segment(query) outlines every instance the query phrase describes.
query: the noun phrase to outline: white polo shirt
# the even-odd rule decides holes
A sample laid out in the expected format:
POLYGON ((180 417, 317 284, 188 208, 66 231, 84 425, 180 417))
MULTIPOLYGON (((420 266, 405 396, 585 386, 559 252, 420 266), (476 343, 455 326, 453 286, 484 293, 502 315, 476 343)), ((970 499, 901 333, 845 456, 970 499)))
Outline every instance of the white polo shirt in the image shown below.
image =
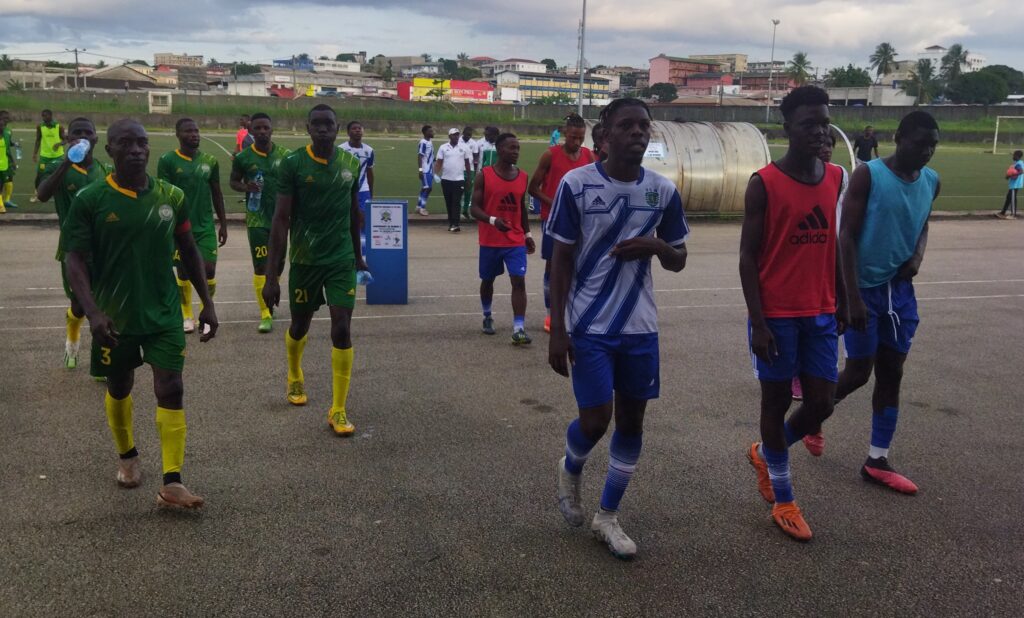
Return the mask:
POLYGON ((446 143, 439 148, 435 159, 442 162, 441 179, 451 181, 463 181, 465 177, 466 167, 466 161, 472 162, 472 156, 468 147, 462 142, 460 137, 460 141, 456 146, 452 146, 450 142, 446 143))

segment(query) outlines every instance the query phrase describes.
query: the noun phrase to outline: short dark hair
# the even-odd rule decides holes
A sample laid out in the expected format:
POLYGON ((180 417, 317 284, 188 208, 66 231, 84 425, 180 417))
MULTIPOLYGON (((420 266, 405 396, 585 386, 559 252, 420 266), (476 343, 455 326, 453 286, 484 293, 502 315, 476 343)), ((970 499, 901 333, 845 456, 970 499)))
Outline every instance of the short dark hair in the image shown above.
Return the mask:
POLYGON ((430 125, 423 125, 423 126, 421 129, 421 133, 424 134, 428 131, 427 130, 432 128, 432 126, 430 125))
POLYGON ((564 117, 564 123, 566 128, 572 127, 577 128, 586 126, 585 120, 577 112, 573 112, 564 117))
POLYGON ((307 121, 314 112, 327 111, 331 112, 336 118, 336 114, 332 107, 326 104, 321 103, 316 105, 312 107, 307 115, 307 121))
POLYGON ((615 99, 601 110, 599 117, 599 122, 603 125, 607 125, 611 124, 611 120, 618 111, 627 107, 643 107, 649 118, 651 117, 650 110, 647 104, 641 100, 636 98, 629 97, 625 98, 615 99))
POLYGON ((598 122, 593 125, 591 129, 592 140, 599 132, 603 133, 604 129, 604 125, 600 122, 598 122))
POLYGON ((244 114, 243 112, 240 117, 242 118, 251 119, 250 115, 248 114, 244 114))
MULTIPOLYGON (((1012 156, 1015 160, 1024 157, 1024 151, 1020 150, 1015 150, 1017 151, 1014 151, 1012 156)), ((0 115, 4 112, 0 111, 0 115)))
POLYGON ((780 106, 780 110, 784 119, 789 120, 794 111, 801 106, 808 105, 808 106, 829 105, 829 97, 827 92, 823 89, 816 86, 808 85, 798 87, 789 92, 782 100, 780 106))
POLYGON ((52 110, 48 108, 43 108, 45 109, 41 110, 41 114, 47 114, 47 113, 52 115, 52 110))
POLYGON ((250 117, 250 120, 253 121, 264 119, 268 120, 268 122, 272 122, 271 117, 266 113, 261 112, 257 112, 250 117))
POLYGON ((864 129, 865 131, 869 129, 873 129, 873 126, 871 125, 866 125, 864 129))
POLYGON ((901 119, 896 132, 897 137, 913 131, 919 128, 938 131, 939 127, 933 116, 927 112, 921 110, 917 110, 908 114, 901 119))
POLYGON ((362 126, 362 125, 361 121, 357 120, 353 120, 349 122, 348 122, 346 126, 346 131, 347 131, 351 130, 353 126, 357 125, 362 126))
POLYGON ((196 122, 192 118, 188 117, 182 117, 177 120, 175 124, 175 133, 181 129, 181 126, 187 122, 196 122))
MULTIPOLYGON (((92 125, 95 129, 95 124, 91 119, 84 117, 80 116, 73 119, 67 124, 69 128, 74 124, 83 122, 92 125)), ((0 114, 4 114, 1 110, 0 114)))
POLYGON ((484 130, 485 136, 490 134, 491 135, 496 135, 500 134, 500 130, 494 126, 487 126, 484 130))
POLYGON ((510 132, 506 132, 499 135, 495 142, 495 147, 500 148, 502 143, 510 139, 517 139, 516 135, 510 132))
POLYGON ((474 130, 475 129, 471 126, 465 126, 463 130, 463 134, 468 133, 472 133, 474 130))

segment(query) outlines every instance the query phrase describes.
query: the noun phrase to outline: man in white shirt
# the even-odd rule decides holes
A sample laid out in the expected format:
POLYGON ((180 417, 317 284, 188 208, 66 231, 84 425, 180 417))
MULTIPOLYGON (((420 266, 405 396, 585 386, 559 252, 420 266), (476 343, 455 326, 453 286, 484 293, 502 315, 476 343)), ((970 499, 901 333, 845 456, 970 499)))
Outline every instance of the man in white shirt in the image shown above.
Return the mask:
POLYGON ((466 126, 463 131, 460 144, 468 149, 471 157, 471 169, 465 173, 464 182, 464 187, 470 189, 464 191, 461 202, 461 213, 463 219, 470 220, 469 211, 474 183, 476 174, 479 169, 479 161, 480 145, 479 141, 472 138, 474 130, 471 126, 466 126))
POLYGON ((454 127, 448 131, 449 142, 440 147, 436 155, 435 165, 435 175, 440 175, 443 193, 447 210, 449 226, 449 232, 460 232, 459 219, 460 201, 465 188, 465 178, 467 173, 471 171, 472 156, 467 146, 460 141, 460 131, 454 127))

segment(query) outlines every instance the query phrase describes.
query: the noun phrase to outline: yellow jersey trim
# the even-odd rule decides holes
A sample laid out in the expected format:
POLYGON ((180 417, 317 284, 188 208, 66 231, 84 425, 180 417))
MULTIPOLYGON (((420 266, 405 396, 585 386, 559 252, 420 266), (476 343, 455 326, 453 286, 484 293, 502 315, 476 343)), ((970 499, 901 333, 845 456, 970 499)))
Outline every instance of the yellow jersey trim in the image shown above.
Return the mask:
POLYGON ((110 187, 122 194, 134 199, 138 199, 138 194, 134 191, 120 186, 114 179, 112 173, 107 175, 106 181, 110 187))
MULTIPOLYGON (((255 144, 250 145, 250 147, 253 152, 259 156, 264 157, 264 158, 268 157, 269 153, 264 153, 255 148, 255 144)), ((273 146, 271 144, 271 151, 273 150, 273 146)))
POLYGON ((185 160, 191 162, 193 159, 181 153, 179 149, 175 149, 175 153, 180 157, 185 160))
POLYGON ((306 151, 309 157, 315 161, 321 164, 326 165, 329 163, 327 159, 317 157, 314 153, 312 149, 312 145, 308 144, 306 147, 306 151))
POLYGON ((88 175, 88 170, 85 169, 76 164, 72 163, 72 168, 84 175, 88 175))

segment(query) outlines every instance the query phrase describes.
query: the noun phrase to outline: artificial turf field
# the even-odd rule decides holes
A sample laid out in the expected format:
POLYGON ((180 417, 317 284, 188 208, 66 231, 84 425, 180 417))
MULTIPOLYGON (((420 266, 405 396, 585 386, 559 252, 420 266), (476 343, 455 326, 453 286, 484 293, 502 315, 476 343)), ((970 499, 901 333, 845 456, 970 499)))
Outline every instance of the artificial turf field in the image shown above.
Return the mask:
MULTIPOLYGON (((934 208, 939 210, 984 212, 1000 209, 1006 192, 1004 173, 1010 162, 1008 154, 993 155, 980 145, 941 144, 931 164, 942 177, 942 193, 934 208)), ((365 141, 376 149, 375 192, 377 198, 408 199, 413 209, 419 189, 419 181, 415 171, 418 139, 367 136, 365 141)), ((227 185, 230 168, 230 156, 227 151, 234 150, 234 135, 206 134, 201 147, 216 156, 221 164, 221 182, 225 189, 228 212, 243 212, 244 205, 227 185)), ((53 204, 33 204, 29 202, 35 173, 30 160, 24 158, 15 178, 14 202, 21 208, 14 212, 31 213, 53 213, 53 204)), ((152 134, 150 165, 153 174, 160 155, 177 147, 177 140, 170 134, 152 134)), ((523 141, 520 166, 530 174, 533 170, 547 143, 531 141, 523 141)), ((431 212, 443 219, 444 203, 439 184, 436 184, 428 205, 431 212)), ((276 134, 276 141, 288 148, 300 148, 307 140, 306 136, 276 134)), ((17 129, 14 137, 21 140, 27 158, 31 153, 31 132, 17 129)), ((837 147, 834 162, 847 166, 849 158, 844 149, 837 147)), ((436 150, 446 141, 440 135, 446 132, 443 127, 437 126, 438 137, 434 141, 436 150)), ((785 146, 772 144, 773 158, 782 155, 785 146)), ((880 151, 884 157, 891 152, 891 144, 882 144, 880 151)), ((339 144, 346 139, 342 133, 339 137, 339 144)), ((103 136, 98 150, 102 152, 103 136)))

